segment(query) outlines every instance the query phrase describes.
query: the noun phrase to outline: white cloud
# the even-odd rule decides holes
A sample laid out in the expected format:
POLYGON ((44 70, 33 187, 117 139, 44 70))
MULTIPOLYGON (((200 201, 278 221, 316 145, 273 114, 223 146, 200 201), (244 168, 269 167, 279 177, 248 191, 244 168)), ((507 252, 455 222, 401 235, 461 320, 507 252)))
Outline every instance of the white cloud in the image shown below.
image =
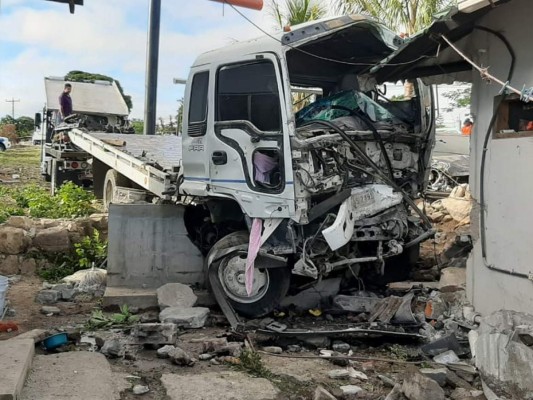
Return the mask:
MULTIPOLYGON (((0 100, 13 96, 22 100, 16 106, 17 115, 31 115, 39 110, 44 102, 43 76, 58 76, 75 69, 107 74, 120 80, 126 92, 133 96, 134 106, 133 117, 142 117, 143 107, 147 12, 147 1, 115 0, 91 0, 83 7, 78 7, 74 15, 69 14, 66 5, 52 3, 43 8, 32 8, 33 0, 3 0, 0 22, 2 33, 0 40, 0 100)), ((205 51, 220 47, 235 39, 242 40, 260 35, 259 31, 226 6, 222 16, 222 5, 204 0, 188 1, 163 2, 163 22, 161 33, 158 98, 158 115, 167 116, 174 113, 177 107, 176 100, 182 96, 183 88, 172 84, 172 77, 186 77, 190 66, 196 56, 205 51)), ((272 25, 265 13, 244 12, 268 30, 272 25)), ((0 116, 10 112, 10 105, 2 101, 0 105, 0 116)))

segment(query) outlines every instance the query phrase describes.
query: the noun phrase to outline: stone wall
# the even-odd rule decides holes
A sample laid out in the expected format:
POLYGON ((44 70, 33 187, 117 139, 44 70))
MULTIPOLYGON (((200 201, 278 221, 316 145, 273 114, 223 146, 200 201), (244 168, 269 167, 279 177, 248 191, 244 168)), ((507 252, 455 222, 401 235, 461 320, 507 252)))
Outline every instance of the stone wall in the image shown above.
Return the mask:
POLYGON ((46 256, 73 251, 75 243, 79 242, 83 237, 92 235, 95 229, 100 232, 102 239, 107 239, 108 221, 107 214, 95 214, 88 217, 70 220, 34 219, 23 216, 12 216, 4 224, 0 224, 0 275, 34 275, 37 269, 47 265, 46 256))

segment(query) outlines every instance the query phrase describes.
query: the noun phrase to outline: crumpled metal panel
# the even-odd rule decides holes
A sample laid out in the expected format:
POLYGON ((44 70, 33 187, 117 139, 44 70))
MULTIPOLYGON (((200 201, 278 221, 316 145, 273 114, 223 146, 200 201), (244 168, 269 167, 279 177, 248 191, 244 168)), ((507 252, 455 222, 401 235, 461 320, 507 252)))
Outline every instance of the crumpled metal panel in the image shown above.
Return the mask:
POLYGON ((393 191, 390 186, 377 184, 359 188, 354 188, 350 197, 342 203, 334 223, 322 232, 328 244, 332 250, 337 250, 349 242, 354 232, 355 224, 357 220, 377 214, 402 202, 402 195, 393 191))

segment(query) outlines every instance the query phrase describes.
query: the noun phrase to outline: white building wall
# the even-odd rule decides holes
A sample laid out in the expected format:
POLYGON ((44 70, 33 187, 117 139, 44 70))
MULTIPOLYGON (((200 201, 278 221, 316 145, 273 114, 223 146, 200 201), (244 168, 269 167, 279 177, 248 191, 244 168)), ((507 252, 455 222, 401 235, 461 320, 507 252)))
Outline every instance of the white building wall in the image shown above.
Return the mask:
MULTIPOLYGON (((497 267, 528 274, 533 271, 533 138, 491 140, 487 154, 485 178, 487 253, 487 262, 497 267)), ((469 298, 478 311, 485 314, 501 309, 508 309, 533 313, 533 281, 515 277, 492 271, 487 268, 481 254, 481 244, 478 239, 469 261, 467 276, 467 290, 469 298)), ((533 33, 532 29, 533 0, 515 0, 497 8, 477 24, 502 32, 512 44, 516 53, 516 69, 510 85, 520 89, 525 85, 533 87, 533 33)), ((482 81, 479 74, 475 73, 474 78, 472 113, 476 122, 475 129, 471 139, 471 185, 475 199, 479 200, 479 190, 480 164, 484 138, 488 129, 495 105, 494 97, 502 90, 500 86, 482 81)), ((470 39, 468 53, 474 60, 490 67, 490 73, 505 81, 508 73, 511 59, 509 53, 498 38, 488 33, 478 31, 470 39)), ((479 230, 474 217, 472 225, 475 238, 479 230)))

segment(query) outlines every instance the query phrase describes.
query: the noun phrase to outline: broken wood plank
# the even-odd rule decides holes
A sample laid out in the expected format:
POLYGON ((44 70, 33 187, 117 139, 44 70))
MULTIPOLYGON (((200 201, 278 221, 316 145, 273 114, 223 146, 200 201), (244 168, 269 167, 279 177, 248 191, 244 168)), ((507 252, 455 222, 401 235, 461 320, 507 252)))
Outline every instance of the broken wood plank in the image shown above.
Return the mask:
POLYGON ((123 147, 126 145, 126 141, 118 139, 101 139, 104 143, 117 147, 123 147))

